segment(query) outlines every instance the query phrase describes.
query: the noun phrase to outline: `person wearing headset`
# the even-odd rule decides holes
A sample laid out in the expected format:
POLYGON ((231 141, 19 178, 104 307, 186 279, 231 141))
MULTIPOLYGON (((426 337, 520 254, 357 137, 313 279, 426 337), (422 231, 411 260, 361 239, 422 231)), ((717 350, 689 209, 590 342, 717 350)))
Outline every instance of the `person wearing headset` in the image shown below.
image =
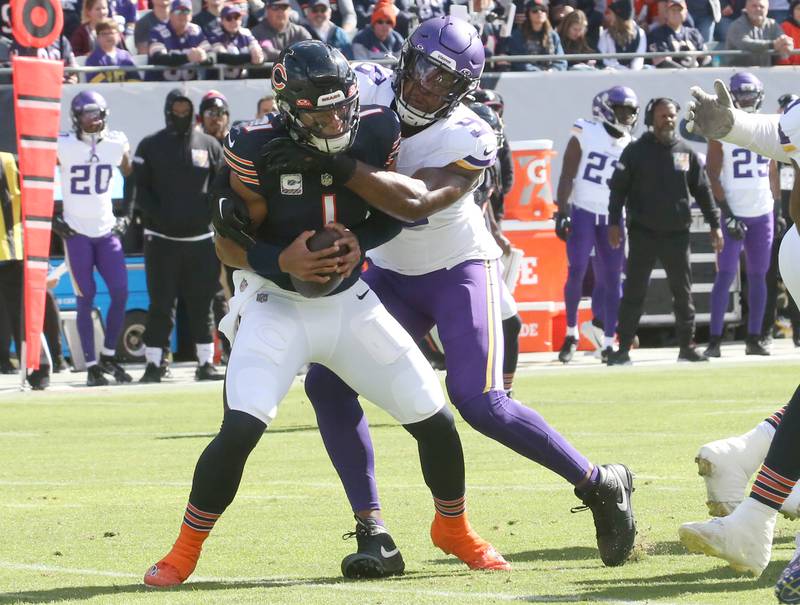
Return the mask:
POLYGON ((676 135, 679 106, 673 99, 663 97, 653 99, 646 105, 644 121, 647 131, 642 137, 628 145, 622 153, 610 181, 609 222, 608 239, 613 249, 622 245, 622 206, 627 209, 629 253, 618 324, 619 349, 609 355, 608 365, 631 365, 629 353, 642 312, 650 276, 656 261, 660 260, 665 270, 672 295, 679 349, 678 361, 699 362, 708 360, 694 345, 695 312, 691 292, 690 243, 691 207, 692 197, 697 202, 710 229, 711 241, 714 251, 721 252, 723 241, 719 216, 703 166, 696 153, 676 135))

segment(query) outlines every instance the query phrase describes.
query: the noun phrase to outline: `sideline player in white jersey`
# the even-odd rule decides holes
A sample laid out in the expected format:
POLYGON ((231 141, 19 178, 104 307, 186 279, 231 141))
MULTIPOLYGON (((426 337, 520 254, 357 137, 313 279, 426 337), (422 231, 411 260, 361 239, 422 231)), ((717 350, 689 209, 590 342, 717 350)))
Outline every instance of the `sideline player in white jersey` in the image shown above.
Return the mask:
MULTIPOLYGON (((726 227, 724 231, 724 246, 717 258, 717 271, 711 297, 710 343, 704 354, 708 357, 721 357, 720 347, 724 325, 724 315, 728 305, 730 287, 736 276, 741 253, 744 248, 746 261, 748 313, 746 347, 746 355, 770 355, 760 340, 767 297, 766 275, 770 265, 774 229, 773 206, 780 210, 780 190, 776 162, 732 143, 709 140, 706 166, 715 199, 722 211, 726 227)), ((738 72, 731 77, 730 90, 736 107, 746 112, 758 113, 764 97, 764 87, 760 80, 750 72, 738 72)))
POLYGON ((559 360, 565 363, 571 361, 579 340, 577 317, 584 279, 593 249, 595 253, 595 290, 592 300, 601 308, 593 310, 596 318, 603 322, 604 334, 601 353, 604 362, 612 350, 621 295, 620 288, 625 246, 611 247, 608 236, 609 198, 608 182, 622 152, 631 140, 630 133, 637 120, 639 108, 638 98, 632 89, 621 86, 615 86, 597 94, 592 101, 593 120, 578 119, 573 126, 572 133, 565 152, 557 192, 556 235, 566 242, 569 267, 564 291, 567 325, 567 332, 564 343, 559 353, 559 360))
POLYGON ((63 239, 77 301, 77 326, 87 370, 87 386, 108 385, 105 373, 111 374, 119 384, 131 382, 131 378, 115 359, 116 346, 123 326, 128 292, 127 270, 120 238, 128 226, 128 217, 116 218, 113 211, 111 185, 114 171, 118 166, 125 177, 132 171, 127 137, 122 132, 106 130, 106 123, 109 112, 105 98, 93 91, 84 91, 75 96, 71 103, 71 116, 75 131, 59 135, 57 152, 61 175, 63 215, 55 215, 53 228, 63 239), (99 361, 96 356, 92 312, 96 288, 93 273, 95 266, 107 285, 111 301, 105 321, 105 335, 99 361))
MULTIPOLYGON (((753 470, 763 461, 750 493, 728 516, 703 523, 685 523, 679 530, 679 536, 689 550, 723 558, 735 569, 759 576, 769 563, 777 513, 795 497, 795 487, 800 475, 800 387, 797 388, 787 406, 750 432, 742 436, 743 443, 725 439, 726 448, 716 460, 723 464, 710 470, 719 474, 718 481, 725 479, 734 485, 743 483, 738 475, 747 474, 747 465, 753 470), (772 425, 774 434, 766 425, 772 425)), ((688 107, 687 128, 707 138, 729 142, 778 161, 794 164, 796 177, 790 200, 790 214, 796 225, 783 237, 779 255, 779 265, 782 278, 792 296, 800 298, 800 228, 797 222, 800 218, 800 121, 800 101, 790 104, 780 116, 748 113, 736 108, 724 83, 718 79, 714 84, 716 95, 711 95, 696 87, 691 90, 694 99, 688 107)), ((775 590, 778 600, 785 603, 800 603, 800 546, 776 584, 775 590)))
MULTIPOLYGON (((488 126, 460 102, 478 84, 486 57, 477 31, 466 22, 445 15, 425 21, 410 34, 395 72, 367 62, 356 66, 362 103, 393 107, 400 118, 403 136, 395 166, 399 175, 393 180, 387 177, 385 190, 377 196, 374 188, 364 195, 374 206, 407 222, 400 235, 369 252, 370 266, 362 277, 390 312, 417 341, 436 324, 447 361, 446 386, 452 403, 471 426, 524 456, 553 470, 575 486, 575 493, 593 513, 601 558, 606 565, 623 565, 632 551, 636 530, 630 497, 633 490, 631 473, 623 464, 594 465, 532 409, 508 397, 503 388, 502 369, 503 334, 500 323, 498 259, 501 251, 488 231, 472 193, 484 169, 496 159, 496 138, 488 126), (423 181, 432 193, 417 201, 398 189, 412 177, 423 181)), ((357 432, 351 419, 363 417, 356 392, 326 367, 313 365, 306 378, 305 389, 316 410, 320 431, 355 511, 365 514, 379 507, 374 475, 372 448, 364 432, 357 432)), ((508 564, 488 547, 456 537, 468 534, 464 500, 438 503, 430 534, 435 545, 458 556, 474 569, 508 569, 508 564)), ((346 186, 359 192, 350 181, 346 186)), ((269 153, 263 160, 271 165, 269 153)))

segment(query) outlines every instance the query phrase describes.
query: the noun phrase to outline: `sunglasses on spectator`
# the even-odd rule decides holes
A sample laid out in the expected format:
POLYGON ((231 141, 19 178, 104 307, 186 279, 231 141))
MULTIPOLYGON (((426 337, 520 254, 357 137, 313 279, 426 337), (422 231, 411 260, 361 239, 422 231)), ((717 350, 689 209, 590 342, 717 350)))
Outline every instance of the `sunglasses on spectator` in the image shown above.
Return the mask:
POLYGON ((191 15, 191 10, 185 9, 179 9, 172 11, 172 12, 179 15, 191 15))
POLYGON ((228 112, 222 109, 206 109, 203 113, 203 117, 214 117, 219 118, 228 115, 228 112))
POLYGON ((392 22, 388 20, 377 20, 373 23, 380 25, 392 25, 392 22))
POLYGON ((235 21, 240 19, 241 18, 241 14, 229 14, 224 17, 224 20, 229 21, 235 21))
POLYGON ((542 6, 538 6, 534 5, 528 9, 530 13, 531 12, 540 12, 544 13, 548 12, 546 8, 542 6))
POLYGON ((324 6, 318 6, 311 9, 311 12, 314 13, 320 14, 325 13, 327 12, 328 8, 324 6))
POLYGON ((283 11, 289 9, 289 5, 283 4, 279 4, 281 5, 270 5, 268 8, 271 10, 279 10, 283 11))

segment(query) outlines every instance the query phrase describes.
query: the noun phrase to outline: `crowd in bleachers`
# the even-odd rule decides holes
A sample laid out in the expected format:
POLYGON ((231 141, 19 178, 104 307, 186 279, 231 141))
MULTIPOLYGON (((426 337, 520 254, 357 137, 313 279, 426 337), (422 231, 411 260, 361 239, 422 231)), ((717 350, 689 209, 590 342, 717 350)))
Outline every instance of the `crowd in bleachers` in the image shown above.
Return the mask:
MULTIPOLYGON (((639 69, 653 67, 688 68, 713 64, 711 55, 646 58, 636 57, 566 61, 566 54, 619 54, 730 49, 746 51, 746 55, 721 57, 719 64, 744 66, 800 63, 800 55, 789 54, 800 41, 800 0, 541 0, 296 0, 119 0, 65 0, 63 36, 47 49, 22 49, 15 44, 8 21, 10 10, 0 10, 4 22, 0 34, 0 66, 14 53, 38 53, 72 66, 84 65, 111 69, 85 75, 86 80, 94 82, 135 80, 140 78, 176 80, 257 77, 269 74, 265 69, 247 69, 242 66, 272 62, 283 48, 301 39, 320 39, 339 49, 350 59, 371 60, 397 57, 405 37, 420 21, 451 11, 450 3, 471 2, 463 7, 474 25, 480 29, 488 57, 503 55, 553 55, 553 60, 524 62, 498 60, 488 65, 490 70, 545 71, 572 69, 639 69), (143 73, 111 67, 157 64, 171 69, 143 73)), ((73 73, 66 79, 77 81, 73 73)))

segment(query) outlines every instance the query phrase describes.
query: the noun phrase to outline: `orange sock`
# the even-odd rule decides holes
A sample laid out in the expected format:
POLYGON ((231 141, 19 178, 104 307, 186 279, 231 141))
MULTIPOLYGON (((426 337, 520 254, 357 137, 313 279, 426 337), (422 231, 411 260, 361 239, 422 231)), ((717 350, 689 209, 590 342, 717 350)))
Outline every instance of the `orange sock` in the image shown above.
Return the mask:
POLYGON ((201 552, 203 544, 220 515, 201 511, 192 505, 188 504, 179 535, 171 550, 161 561, 172 566, 177 570, 182 581, 189 577, 195 568, 201 552))

